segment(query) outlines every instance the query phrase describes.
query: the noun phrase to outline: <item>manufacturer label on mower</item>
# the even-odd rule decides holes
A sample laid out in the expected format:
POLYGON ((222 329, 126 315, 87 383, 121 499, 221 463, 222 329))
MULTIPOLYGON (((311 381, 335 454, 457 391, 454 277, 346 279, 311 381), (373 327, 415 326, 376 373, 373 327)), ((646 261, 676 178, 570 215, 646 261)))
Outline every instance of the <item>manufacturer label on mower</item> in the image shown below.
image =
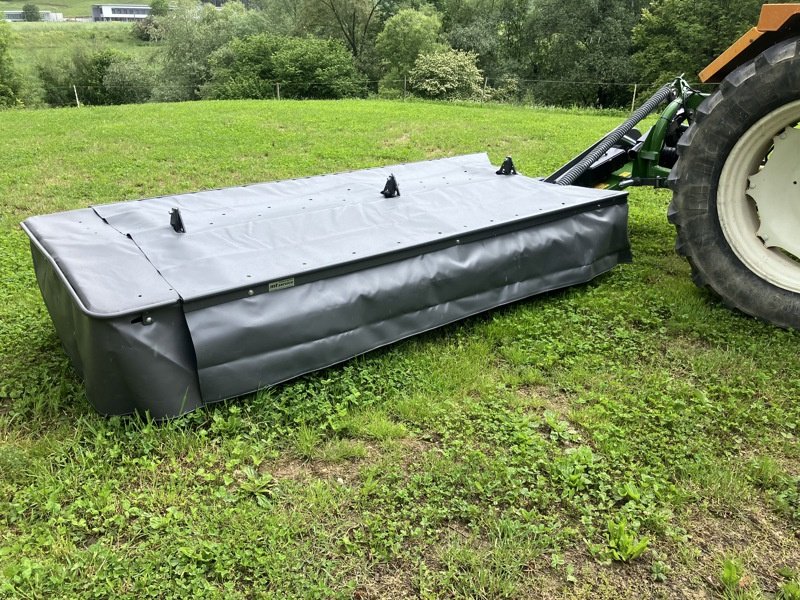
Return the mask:
POLYGON ((269 283, 268 291, 272 292, 293 287, 294 287, 295 283, 295 278, 289 278, 269 283))

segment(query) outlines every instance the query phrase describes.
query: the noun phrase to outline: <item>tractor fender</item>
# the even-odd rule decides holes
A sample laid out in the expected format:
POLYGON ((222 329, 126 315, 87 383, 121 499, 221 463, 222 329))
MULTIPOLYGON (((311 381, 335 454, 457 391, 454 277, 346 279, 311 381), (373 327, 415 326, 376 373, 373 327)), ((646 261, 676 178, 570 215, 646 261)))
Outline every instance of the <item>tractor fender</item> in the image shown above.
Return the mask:
POLYGON ((758 24, 743 35, 704 69, 699 74, 700 80, 705 83, 719 83, 731 72, 741 65, 757 56, 768 48, 800 33, 800 4, 766 4, 762 6, 758 24))

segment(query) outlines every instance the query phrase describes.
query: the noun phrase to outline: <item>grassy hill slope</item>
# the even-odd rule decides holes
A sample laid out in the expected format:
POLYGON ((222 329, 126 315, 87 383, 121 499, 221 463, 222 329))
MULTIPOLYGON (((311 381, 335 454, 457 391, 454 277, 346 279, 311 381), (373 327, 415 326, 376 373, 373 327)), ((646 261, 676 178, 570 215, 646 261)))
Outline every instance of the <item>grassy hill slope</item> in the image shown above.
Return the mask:
POLYGON ((82 48, 87 50, 111 47, 133 53, 149 52, 153 46, 136 40, 131 34, 131 25, 126 23, 89 23, 68 22, 64 23, 11 23, 13 33, 11 48, 11 55, 16 65, 23 69, 31 69, 35 64, 69 57, 75 49, 82 48))
POLYGON ((0 292, 5 301, 0 308, 0 596, 17 597, 380 597, 587 598, 759 597, 788 587, 800 566, 800 423, 799 336, 730 312, 691 284, 687 265, 673 253, 673 232, 666 222, 667 192, 632 191, 630 231, 635 260, 586 286, 541 296, 402 343, 314 375, 158 426, 141 419, 106 419, 94 413, 65 357, 36 287, 26 240, 17 223, 26 216, 113 201, 483 151, 497 164, 508 153, 526 175, 545 175, 619 122, 613 115, 506 107, 365 101, 319 102, 241 101, 0 112, 0 292))
MULTIPOLYGON (((52 1, 46 0, 43 2, 35 2, 40 11, 60 12, 66 17, 90 17, 92 13, 91 6, 99 2, 91 0, 58 0, 52 1)), ((28 2, 17 0, 2 0, 0 3, 0 11, 13 10, 20 10, 28 2)))

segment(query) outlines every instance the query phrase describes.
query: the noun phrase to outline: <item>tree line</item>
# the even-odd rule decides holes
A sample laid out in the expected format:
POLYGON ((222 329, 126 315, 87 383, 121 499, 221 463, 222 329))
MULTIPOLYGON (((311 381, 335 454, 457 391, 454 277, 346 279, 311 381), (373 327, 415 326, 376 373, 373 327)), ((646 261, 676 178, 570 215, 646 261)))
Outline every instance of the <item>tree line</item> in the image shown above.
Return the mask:
MULTIPOLYGON (((654 86, 685 73, 689 79, 757 21, 761 0, 250 0, 227 3, 220 9, 190 0, 180 0, 169 8, 165 0, 153 0, 151 17, 132 26, 131 35, 156 43, 153 57, 143 58, 112 49, 84 51, 36 66, 41 99, 49 105, 94 104, 238 98, 329 98, 414 95, 425 98, 515 101, 551 105, 613 107, 630 105, 632 85, 654 86)), ((9 58, 9 27, 0 23, 0 107, 25 104, 23 81, 9 58)))

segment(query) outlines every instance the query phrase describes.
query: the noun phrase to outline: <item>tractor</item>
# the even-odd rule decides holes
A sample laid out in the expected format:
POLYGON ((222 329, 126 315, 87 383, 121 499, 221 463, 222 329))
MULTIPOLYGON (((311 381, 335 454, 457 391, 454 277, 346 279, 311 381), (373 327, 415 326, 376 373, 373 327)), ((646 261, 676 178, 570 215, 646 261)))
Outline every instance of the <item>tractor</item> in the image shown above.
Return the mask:
POLYGON ((800 165, 800 128, 800 4, 771 4, 762 6, 759 22, 700 73, 701 82, 720 85, 711 95, 694 90, 681 78, 661 89, 621 126, 546 179, 551 183, 622 189, 636 184, 670 188, 674 194, 667 214, 677 233, 676 251, 690 261, 694 283, 712 291, 728 306, 783 328, 800 329, 800 165), (644 136, 633 128, 643 116, 665 101, 670 101, 653 128, 644 136))

